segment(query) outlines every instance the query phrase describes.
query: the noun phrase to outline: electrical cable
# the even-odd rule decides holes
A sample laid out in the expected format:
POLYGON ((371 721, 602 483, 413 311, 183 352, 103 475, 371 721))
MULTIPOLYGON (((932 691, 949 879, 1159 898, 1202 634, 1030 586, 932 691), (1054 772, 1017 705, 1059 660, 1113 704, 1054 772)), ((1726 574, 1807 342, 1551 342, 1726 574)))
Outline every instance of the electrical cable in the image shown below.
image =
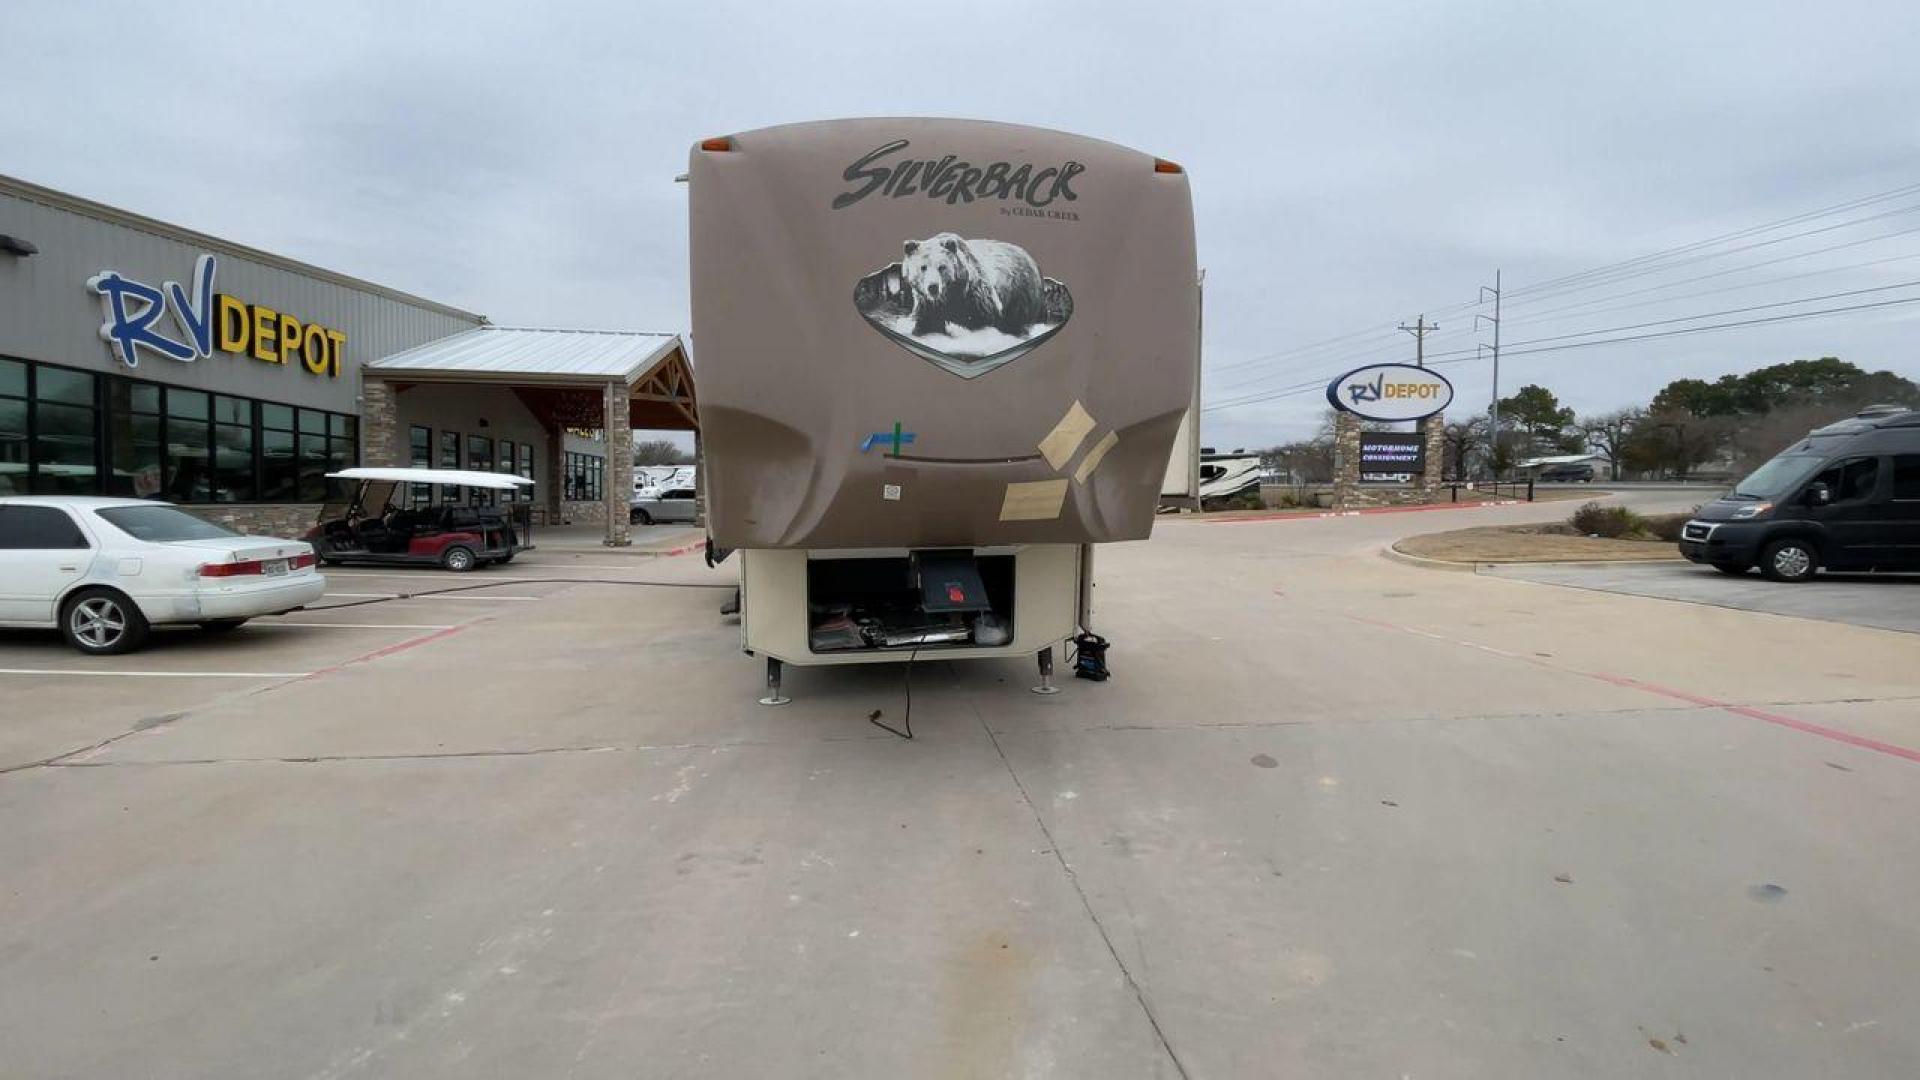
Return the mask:
POLYGON ((924 642, 924 634, 921 641, 915 645, 905 666, 904 683, 905 698, 903 722, 904 731, 881 722, 882 710, 875 709, 868 716, 869 723, 889 733, 909 741, 914 739, 911 726, 912 694, 912 671, 917 654, 924 642))

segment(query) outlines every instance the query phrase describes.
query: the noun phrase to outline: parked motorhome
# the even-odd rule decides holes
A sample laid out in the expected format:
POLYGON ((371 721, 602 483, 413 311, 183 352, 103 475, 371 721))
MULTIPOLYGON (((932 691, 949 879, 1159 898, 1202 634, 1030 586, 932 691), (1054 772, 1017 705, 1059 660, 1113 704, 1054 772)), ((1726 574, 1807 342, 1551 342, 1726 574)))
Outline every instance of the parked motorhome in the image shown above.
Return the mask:
POLYGON ((1054 645, 1087 628, 1093 544, 1148 537, 1172 450, 1197 389, 1199 296, 1189 184, 1179 165, 1096 139, 1006 124, 934 119, 862 119, 781 126, 706 140, 693 148, 689 167, 693 328, 699 351, 704 488, 713 545, 741 552, 743 647, 768 660, 769 702, 778 702, 779 665, 888 662, 924 658, 1039 656, 1045 685, 1054 645))

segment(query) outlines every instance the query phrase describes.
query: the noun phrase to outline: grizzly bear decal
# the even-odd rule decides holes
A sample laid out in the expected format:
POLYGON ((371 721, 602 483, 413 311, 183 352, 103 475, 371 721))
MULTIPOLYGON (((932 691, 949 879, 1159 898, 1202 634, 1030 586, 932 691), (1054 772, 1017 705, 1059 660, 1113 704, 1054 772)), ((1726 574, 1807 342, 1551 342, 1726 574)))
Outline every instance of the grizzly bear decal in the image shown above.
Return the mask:
POLYGON ((923 240, 905 242, 903 259, 866 276, 855 286, 854 306, 876 330, 917 355, 963 378, 976 378, 1028 353, 1060 330, 1072 315, 1072 298, 1065 284, 1043 276, 1034 258, 1019 245, 992 239, 968 239, 946 231, 923 240))

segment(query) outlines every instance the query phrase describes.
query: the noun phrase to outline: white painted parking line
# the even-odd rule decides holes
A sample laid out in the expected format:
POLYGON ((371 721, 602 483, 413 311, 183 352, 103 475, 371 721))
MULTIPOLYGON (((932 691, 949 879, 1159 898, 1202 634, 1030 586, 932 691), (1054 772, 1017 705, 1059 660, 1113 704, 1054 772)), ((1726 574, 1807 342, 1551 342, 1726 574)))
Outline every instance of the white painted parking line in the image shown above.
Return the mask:
POLYGON ((282 627, 360 629, 403 630, 443 630, 453 628, 451 624, 373 624, 310 622, 255 622, 255 627, 282 627))
MULTIPOLYGON (((339 592, 328 592, 322 598, 386 599, 391 600, 407 599, 418 600, 435 598, 449 600, 520 601, 530 601, 542 599, 543 597, 511 595, 494 595, 484 596, 460 595, 442 596, 433 592, 408 594, 339 592)), ((325 610, 324 607, 308 607, 308 611, 325 610)))
POLYGON ((0 675, 41 676, 85 676, 181 678, 289 679, 306 677, 310 672, 194 672, 123 670, 27 669, 13 668, 0 668, 0 675))

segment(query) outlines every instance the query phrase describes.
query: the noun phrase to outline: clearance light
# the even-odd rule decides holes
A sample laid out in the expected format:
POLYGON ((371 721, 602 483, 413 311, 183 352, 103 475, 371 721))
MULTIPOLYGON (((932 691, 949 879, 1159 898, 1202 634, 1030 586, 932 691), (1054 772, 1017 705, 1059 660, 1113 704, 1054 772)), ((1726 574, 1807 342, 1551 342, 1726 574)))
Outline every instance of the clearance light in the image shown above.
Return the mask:
POLYGON ((711 152, 722 152, 731 151, 733 147, 730 137, 716 137, 703 140, 699 145, 701 150, 711 152))
POLYGON ((1178 174, 1184 171, 1181 165, 1171 161, 1156 158, 1154 165, 1155 172, 1165 174, 1178 174))

